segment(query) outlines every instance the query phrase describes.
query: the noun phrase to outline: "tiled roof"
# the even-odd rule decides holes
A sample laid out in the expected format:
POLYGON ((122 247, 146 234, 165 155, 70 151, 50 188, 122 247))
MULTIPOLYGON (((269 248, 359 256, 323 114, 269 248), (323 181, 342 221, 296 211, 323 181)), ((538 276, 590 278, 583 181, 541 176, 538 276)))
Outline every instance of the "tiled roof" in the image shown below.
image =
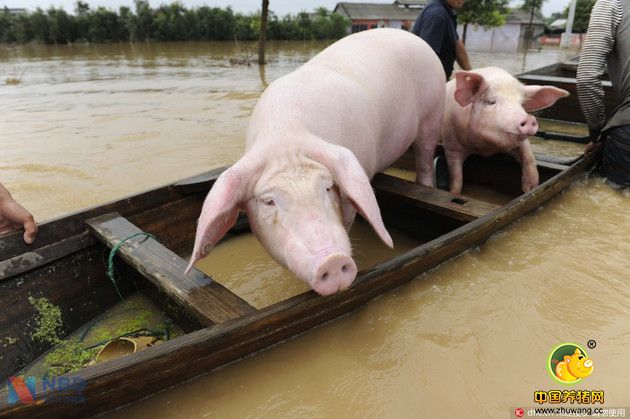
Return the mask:
POLYGON ((402 6, 417 7, 423 7, 427 4, 429 0, 395 0, 394 3, 395 4, 402 6))

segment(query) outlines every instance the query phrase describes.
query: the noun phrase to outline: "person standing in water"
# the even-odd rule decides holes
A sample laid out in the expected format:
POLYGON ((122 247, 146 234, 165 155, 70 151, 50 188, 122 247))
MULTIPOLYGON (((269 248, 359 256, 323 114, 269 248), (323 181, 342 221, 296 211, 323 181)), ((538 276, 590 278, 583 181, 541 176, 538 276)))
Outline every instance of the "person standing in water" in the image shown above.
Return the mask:
POLYGON ((449 80, 453 70, 454 63, 456 60, 462 70, 472 70, 469 60, 467 52, 463 43, 459 38, 457 31, 457 23, 454 11, 461 8, 464 4, 464 0, 431 0, 426 6, 416 20, 411 32, 418 36, 428 43, 438 56, 443 65, 447 81, 449 80))
POLYGON ((588 125, 591 142, 585 150, 589 151, 599 142, 603 143, 602 155, 598 170, 616 186, 625 187, 630 186, 630 0, 597 0, 591 12, 586 38, 581 50, 577 74, 577 88, 580 105, 588 125), (600 79, 607 65, 610 79, 618 99, 618 105, 611 115, 606 115, 603 98, 604 94, 600 79))

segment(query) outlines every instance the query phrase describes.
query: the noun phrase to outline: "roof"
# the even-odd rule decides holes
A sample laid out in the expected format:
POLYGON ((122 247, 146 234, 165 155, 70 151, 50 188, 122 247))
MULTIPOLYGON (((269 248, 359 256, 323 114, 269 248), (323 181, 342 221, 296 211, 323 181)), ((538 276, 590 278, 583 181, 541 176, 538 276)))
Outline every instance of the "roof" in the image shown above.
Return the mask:
POLYGON ((564 30, 566 28, 567 20, 568 19, 562 18, 555 20, 547 26, 549 26, 549 29, 562 29, 564 30))
POLYGON ((347 2, 339 2, 335 7, 334 12, 344 15, 351 19, 372 20, 415 20, 422 9, 416 7, 412 8, 402 7, 396 4, 355 3, 347 2))
MULTIPOLYGON (((514 23, 529 24, 531 14, 529 11, 525 11, 520 9, 510 9, 506 17, 506 23, 514 23)), ((544 27, 544 22, 538 17, 534 15, 532 23, 534 25, 543 25, 544 27)))
POLYGON ((395 4, 402 7, 418 7, 422 8, 427 4, 429 0, 395 0, 394 3, 395 4))
POLYGON ((4 10, 8 12, 8 14, 13 15, 22 15, 27 13, 27 9, 25 8, 3 8, 5 9, 0 9, 0 10, 4 10))

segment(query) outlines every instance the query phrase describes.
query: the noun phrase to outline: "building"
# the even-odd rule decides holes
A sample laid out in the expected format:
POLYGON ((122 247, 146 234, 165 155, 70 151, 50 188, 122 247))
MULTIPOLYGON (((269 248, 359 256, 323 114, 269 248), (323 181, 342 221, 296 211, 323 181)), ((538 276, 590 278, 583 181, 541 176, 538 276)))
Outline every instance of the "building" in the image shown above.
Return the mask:
MULTIPOLYGON (((523 50, 528 39, 532 40, 529 48, 537 44, 537 38, 544 34, 545 25, 541 19, 534 16, 531 30, 533 36, 529 37, 530 23, 530 13, 519 9, 511 9, 506 17, 505 24, 499 27, 486 29, 476 25, 468 25, 466 33, 466 47, 469 51, 492 52, 515 52, 523 50)), ((337 3, 333 13, 338 13, 348 18, 352 23, 349 33, 357 32, 378 27, 390 27, 411 30, 416 19, 429 0, 397 0, 392 3, 383 4, 343 2, 337 3)), ((463 25, 459 24, 458 28, 459 36, 463 38, 463 25)))
MULTIPOLYGON (((522 51, 525 47, 528 37, 531 41, 530 48, 537 45, 537 38, 544 34, 545 24, 539 17, 534 16, 532 23, 532 37, 529 36, 530 13, 519 9, 512 9, 506 17, 505 24, 499 27, 485 29, 481 26, 469 25, 466 32, 466 47, 468 51, 491 52, 513 52, 522 51)), ((458 30, 460 37, 463 37, 463 27, 460 23, 458 30)))
POLYGON ((349 31, 351 33, 379 27, 386 27, 399 28, 407 30, 411 29, 417 17, 428 0, 398 0, 393 3, 382 4, 341 2, 336 5, 334 12, 343 15, 353 22, 349 31))
POLYGON ((4 7, 6 8, 0 9, 1 10, 10 15, 18 16, 27 14, 27 9, 25 8, 10 8, 4 7))

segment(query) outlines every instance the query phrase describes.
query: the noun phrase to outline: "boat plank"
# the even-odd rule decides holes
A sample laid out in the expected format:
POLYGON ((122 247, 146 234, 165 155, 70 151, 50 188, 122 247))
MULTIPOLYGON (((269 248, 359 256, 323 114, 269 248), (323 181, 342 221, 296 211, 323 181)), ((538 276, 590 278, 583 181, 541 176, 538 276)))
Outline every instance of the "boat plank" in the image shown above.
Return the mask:
POLYGON ((375 177, 372 183, 374 187, 377 191, 392 195, 401 200, 422 208, 463 221, 472 221, 498 208, 499 206, 483 201, 478 200, 465 196, 452 194, 450 192, 417 184, 406 180, 379 173, 375 177))
MULTIPOLYGON (((187 262, 154 239, 149 237, 137 237, 126 241, 127 245, 120 246, 119 254, 126 262, 136 269, 139 273, 189 312, 203 324, 207 326, 223 322, 255 311, 257 310, 235 294, 200 271, 193 268, 190 273, 184 274, 187 262)), ((85 221, 101 241, 111 248, 126 238, 138 233, 143 233, 140 229, 117 213, 111 213, 85 221)))
POLYGON ((87 231, 80 234, 66 238, 60 241, 5 260, 0 260, 0 281, 36 268, 62 258, 96 243, 92 235, 87 231))

